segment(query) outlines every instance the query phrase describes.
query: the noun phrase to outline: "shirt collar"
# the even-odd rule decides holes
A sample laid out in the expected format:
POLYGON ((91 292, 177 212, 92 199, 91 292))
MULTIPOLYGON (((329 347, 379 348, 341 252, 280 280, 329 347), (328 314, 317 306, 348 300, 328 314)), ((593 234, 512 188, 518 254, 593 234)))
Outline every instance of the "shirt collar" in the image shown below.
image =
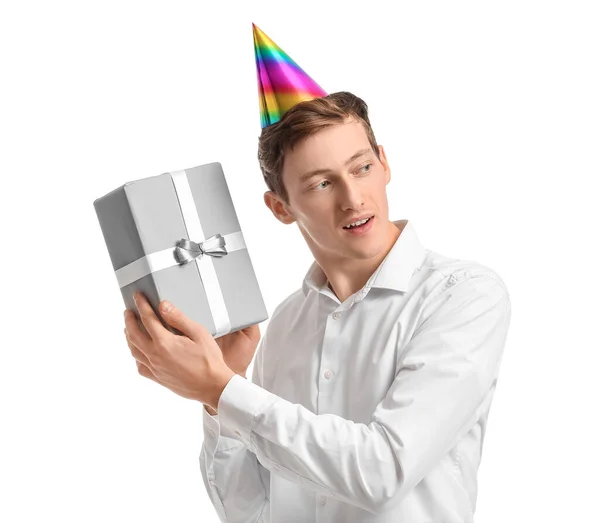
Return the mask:
MULTIPOLYGON (((402 231, 388 254, 371 276, 364 287, 367 292, 370 287, 394 289, 404 293, 408 288, 409 282, 416 268, 420 267, 426 255, 426 250, 420 242, 414 228, 409 220, 397 220, 393 222, 402 231), (403 223, 406 224, 402 230, 403 223)), ((318 292, 327 287, 327 278, 318 263, 314 261, 304 277, 302 289, 306 297, 308 290, 312 289, 318 292)))

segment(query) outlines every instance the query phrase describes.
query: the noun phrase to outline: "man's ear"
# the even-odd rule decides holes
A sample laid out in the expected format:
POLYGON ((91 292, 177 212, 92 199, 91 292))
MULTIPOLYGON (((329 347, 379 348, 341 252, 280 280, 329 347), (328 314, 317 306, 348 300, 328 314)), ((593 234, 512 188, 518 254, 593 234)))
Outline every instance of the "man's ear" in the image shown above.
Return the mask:
POLYGON ((386 185, 388 184, 391 178, 391 170, 387 161, 387 160, 384 149, 382 145, 378 145, 379 150, 380 154, 380 162, 382 163, 384 170, 385 175, 386 185))
POLYGON ((266 205, 272 212, 277 219, 281 222, 285 224, 295 223, 296 219, 289 209, 289 208, 285 203, 275 192, 271 191, 264 192, 264 201, 266 205))

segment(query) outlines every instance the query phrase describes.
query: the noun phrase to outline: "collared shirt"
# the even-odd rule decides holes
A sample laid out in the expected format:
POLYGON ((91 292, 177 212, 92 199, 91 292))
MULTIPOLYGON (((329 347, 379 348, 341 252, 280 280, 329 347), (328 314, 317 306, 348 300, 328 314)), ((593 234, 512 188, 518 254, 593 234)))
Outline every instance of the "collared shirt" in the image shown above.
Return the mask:
POLYGON ((327 278, 316 261, 311 266, 300 289, 286 298, 274 311, 256 352, 251 381, 237 375, 231 377, 218 402, 218 414, 212 417, 203 409, 204 440, 199 458, 204 485, 221 521, 287 523, 472 523, 477 500, 477 475, 489 411, 497 381, 511 314, 509 294, 501 276, 481 263, 446 257, 422 246, 410 221, 400 220, 393 222, 402 232, 387 255, 362 288, 341 303, 328 286, 327 278))

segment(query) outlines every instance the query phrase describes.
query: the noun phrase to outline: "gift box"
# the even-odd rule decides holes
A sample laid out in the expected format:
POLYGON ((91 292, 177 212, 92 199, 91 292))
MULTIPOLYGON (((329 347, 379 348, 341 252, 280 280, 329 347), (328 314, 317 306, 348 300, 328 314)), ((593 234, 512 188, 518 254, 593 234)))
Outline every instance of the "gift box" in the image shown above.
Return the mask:
POLYGON ((214 162, 204 165, 129 182, 94 201, 95 209, 126 308, 134 310, 139 317, 133 298, 134 291, 143 292, 160 321, 167 329, 176 334, 183 334, 164 321, 158 307, 161 301, 168 300, 193 320, 201 324, 216 338, 268 319, 268 315, 234 207, 221 164, 214 162))

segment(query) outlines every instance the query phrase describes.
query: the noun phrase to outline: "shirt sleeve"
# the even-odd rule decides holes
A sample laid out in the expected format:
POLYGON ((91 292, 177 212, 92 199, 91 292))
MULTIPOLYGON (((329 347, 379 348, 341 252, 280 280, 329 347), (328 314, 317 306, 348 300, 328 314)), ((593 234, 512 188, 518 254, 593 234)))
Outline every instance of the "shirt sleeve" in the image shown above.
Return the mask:
MULTIPOLYGON (((270 522, 270 471, 262 466, 244 443, 231 437, 220 423, 219 414, 212 416, 202 406, 204 437, 199 459, 201 473, 206 490, 221 522, 234 523, 246 523, 250 522, 265 523, 270 522)), ((263 386, 262 371, 263 337, 257 350, 252 375, 252 381, 255 387, 263 386)), ((244 377, 237 376, 245 382, 249 382, 244 377)))
POLYGON ((220 424, 230 428, 235 438, 244 443, 267 469, 306 487, 377 514, 395 508, 413 487, 422 480, 472 427, 483 413, 489 396, 495 388, 510 320, 510 299, 504 285, 491 275, 465 275, 461 280, 452 275, 424 309, 419 326, 404 348, 395 378, 385 397, 376 407, 369 424, 358 423, 330 413, 318 415, 301 405, 292 403, 238 376, 233 376, 219 399, 220 424))

